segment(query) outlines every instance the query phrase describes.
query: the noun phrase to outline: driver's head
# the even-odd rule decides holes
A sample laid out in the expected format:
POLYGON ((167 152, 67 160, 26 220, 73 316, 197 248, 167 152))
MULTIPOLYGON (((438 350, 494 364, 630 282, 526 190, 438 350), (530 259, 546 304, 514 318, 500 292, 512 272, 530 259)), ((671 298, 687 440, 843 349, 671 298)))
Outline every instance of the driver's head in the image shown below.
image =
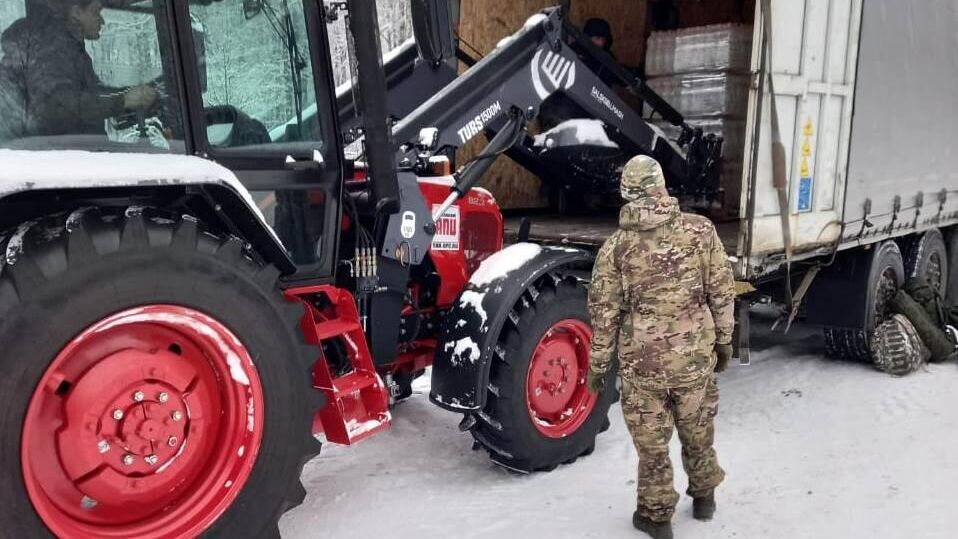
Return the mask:
POLYGON ((65 20, 71 27, 75 29, 80 37, 85 40, 99 40, 104 22, 102 15, 103 4, 101 0, 49 0, 53 11, 65 20))

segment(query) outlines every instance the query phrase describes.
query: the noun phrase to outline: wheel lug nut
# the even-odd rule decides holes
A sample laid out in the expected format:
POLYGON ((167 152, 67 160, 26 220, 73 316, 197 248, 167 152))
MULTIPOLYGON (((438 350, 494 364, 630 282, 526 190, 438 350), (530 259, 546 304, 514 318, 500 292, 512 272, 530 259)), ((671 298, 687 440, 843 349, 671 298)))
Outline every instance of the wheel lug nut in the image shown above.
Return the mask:
POLYGON ((105 453, 109 451, 110 447, 109 443, 105 440, 100 440, 98 443, 98 450, 101 454, 105 453))
POLYGON ((161 392, 158 396, 158 401, 161 403, 165 403, 168 401, 169 397, 167 393, 165 392, 161 392))
POLYGON ((174 421, 178 422, 182 420, 182 413, 177 410, 172 412, 171 417, 174 421))
POLYGON ((112 413, 112 415, 113 419, 118 421, 122 419, 124 416, 124 412, 120 409, 115 409, 112 413))
POLYGON ((123 464, 127 466, 131 466, 134 463, 135 459, 133 455, 129 454, 125 454, 122 459, 123 464))
POLYGON ((154 454, 152 454, 145 457, 144 458, 145 462, 152 466, 152 465, 156 465, 157 461, 158 463, 158 457, 154 454))
POLYGON ((175 447, 178 442, 178 438, 172 436, 168 438, 168 445, 171 447, 175 447))
POLYGON ((132 396, 133 401, 138 402, 142 402, 145 398, 145 394, 141 391, 136 391, 132 396))

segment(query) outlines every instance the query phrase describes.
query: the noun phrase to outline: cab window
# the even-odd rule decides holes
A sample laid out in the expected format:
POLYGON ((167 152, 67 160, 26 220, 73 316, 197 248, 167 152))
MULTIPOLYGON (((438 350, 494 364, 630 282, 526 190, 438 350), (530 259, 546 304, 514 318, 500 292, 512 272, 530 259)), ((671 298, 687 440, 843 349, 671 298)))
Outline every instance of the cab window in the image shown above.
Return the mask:
POLYGON ((281 146, 286 152, 323 150, 323 146, 310 55, 305 12, 302 1, 265 1, 252 3, 242 0, 227 0, 211 3, 206 0, 192 0, 190 6, 191 15, 203 28, 204 44, 195 47, 201 77, 206 83, 202 95, 207 124, 207 139, 212 148, 240 148, 281 146))
POLYGON ((185 149, 182 115, 175 93, 175 81, 169 76, 172 72, 170 37, 166 26, 168 2, 160 0, 114 0, 107 9, 101 0, 54 0, 43 2, 16 1, 0 4, 0 146, 30 149, 76 149, 122 151, 181 152, 185 149))

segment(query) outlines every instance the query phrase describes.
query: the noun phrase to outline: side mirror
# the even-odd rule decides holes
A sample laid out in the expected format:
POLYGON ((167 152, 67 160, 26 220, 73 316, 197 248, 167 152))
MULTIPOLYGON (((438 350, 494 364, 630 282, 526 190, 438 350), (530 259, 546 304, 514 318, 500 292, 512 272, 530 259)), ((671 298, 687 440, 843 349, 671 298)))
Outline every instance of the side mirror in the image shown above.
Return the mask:
POLYGON ((249 20, 261 14, 263 9, 263 5, 262 0, 243 0, 243 10, 245 19, 249 20))
POLYGON ((216 106, 206 109, 207 129, 207 139, 210 145, 216 147, 230 147, 237 118, 235 107, 227 106, 216 106))

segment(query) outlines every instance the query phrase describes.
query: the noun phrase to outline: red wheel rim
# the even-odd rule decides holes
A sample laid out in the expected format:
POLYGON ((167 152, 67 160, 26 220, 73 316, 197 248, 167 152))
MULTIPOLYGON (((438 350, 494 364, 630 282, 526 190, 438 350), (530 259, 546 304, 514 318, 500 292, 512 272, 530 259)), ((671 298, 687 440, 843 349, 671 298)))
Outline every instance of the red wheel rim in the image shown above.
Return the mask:
POLYGON ((534 350, 529 367, 526 390, 528 410, 534 426, 542 434, 551 438, 563 438, 577 431, 588 418, 598 398, 588 390, 585 384, 589 363, 589 347, 592 333, 588 324, 576 319, 566 319, 556 323, 542 337, 534 350))
POLYGON ((157 305, 126 310, 96 323, 69 342, 46 371, 31 398, 24 423, 21 446, 24 481, 31 502, 46 525, 58 536, 139 537, 193 537, 209 527, 231 505, 250 475, 262 440, 264 405, 262 387, 250 355, 238 338, 221 323, 199 312, 179 306, 157 305))

